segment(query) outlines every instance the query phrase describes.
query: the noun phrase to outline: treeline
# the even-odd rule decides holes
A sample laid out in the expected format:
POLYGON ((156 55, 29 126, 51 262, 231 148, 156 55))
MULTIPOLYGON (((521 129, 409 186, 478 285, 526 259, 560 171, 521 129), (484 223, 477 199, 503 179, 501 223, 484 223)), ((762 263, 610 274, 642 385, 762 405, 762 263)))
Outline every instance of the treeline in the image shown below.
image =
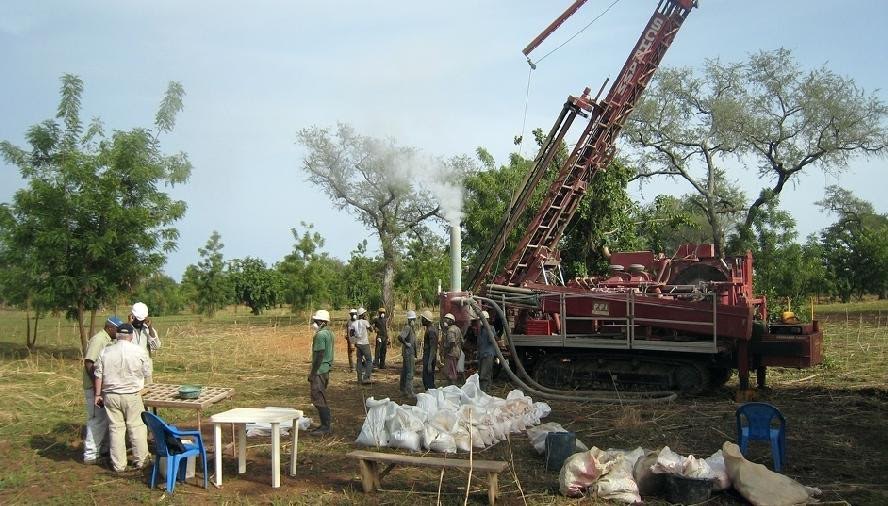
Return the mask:
MULTIPOLYGON (((287 307, 294 311, 323 307, 337 309, 362 306, 374 309, 383 305, 381 283, 384 267, 382 258, 368 255, 366 239, 358 244, 346 261, 332 257, 322 249, 326 240, 310 224, 302 223, 300 228, 291 231, 295 241, 292 252, 271 266, 258 258, 225 259, 220 233, 214 232, 204 247, 199 249, 200 260, 186 268, 180 283, 166 275, 156 274, 143 281, 135 290, 134 297, 147 303, 154 314, 174 314, 187 310, 211 316, 217 311, 232 304, 245 305, 256 315, 272 307, 287 307)), ((399 253, 395 282, 397 303, 403 307, 428 307, 436 304, 439 279, 447 285, 449 258, 443 239, 433 234, 424 236, 414 235, 398 245, 399 253)))

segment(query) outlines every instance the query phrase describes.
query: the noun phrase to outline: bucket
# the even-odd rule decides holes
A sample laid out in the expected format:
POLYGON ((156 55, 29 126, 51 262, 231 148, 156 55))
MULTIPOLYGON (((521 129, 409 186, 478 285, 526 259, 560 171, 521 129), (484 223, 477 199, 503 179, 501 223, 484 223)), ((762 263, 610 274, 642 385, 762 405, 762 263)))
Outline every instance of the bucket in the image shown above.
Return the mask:
MULTIPOLYGON (((180 469, 184 464, 185 470, 185 479, 191 478, 195 477, 196 471, 196 456, 186 457, 186 462, 180 464, 180 469)), ((164 480, 166 477, 166 457, 160 457, 158 466, 160 475, 164 480)), ((187 439, 182 439, 183 443, 191 444, 193 440, 187 439)))
POLYGON ((546 469, 549 471, 559 471, 563 465, 564 461, 575 452, 576 442, 576 435, 572 432, 550 432, 546 434, 545 445, 546 469))
POLYGON ((666 480, 666 499, 672 503, 679 503, 691 505, 701 503, 708 500, 711 496, 712 482, 710 479, 691 478, 672 474, 668 474, 666 480))

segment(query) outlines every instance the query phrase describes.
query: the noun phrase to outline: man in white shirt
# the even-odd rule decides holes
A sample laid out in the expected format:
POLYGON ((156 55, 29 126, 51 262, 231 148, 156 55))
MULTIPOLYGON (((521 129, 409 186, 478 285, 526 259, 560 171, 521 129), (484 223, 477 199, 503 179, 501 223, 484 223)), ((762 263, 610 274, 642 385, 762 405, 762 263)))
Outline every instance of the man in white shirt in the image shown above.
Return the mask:
POLYGON ((356 360, 357 380, 359 384, 369 383, 373 367, 372 354, 369 339, 369 333, 370 323, 367 319, 367 311, 364 307, 358 309, 358 319, 352 323, 353 335, 352 339, 356 350, 356 360))
POLYGON ((140 393, 151 374, 149 353, 143 347, 132 342, 134 331, 132 325, 124 324, 117 329, 117 342, 105 347, 95 364, 95 406, 104 407, 109 421, 110 453, 112 468, 117 472, 124 472, 127 468, 125 434, 129 433, 133 457, 133 464, 138 470, 148 464, 147 428, 141 418, 141 414, 145 409, 140 393))
POLYGON ((129 322, 132 326, 134 330, 132 342, 144 348, 148 353, 151 370, 153 373, 153 357, 157 349, 161 347, 161 342, 158 336, 156 329, 152 327, 150 319, 148 317, 149 312, 148 307, 144 302, 136 302, 132 307, 129 322))

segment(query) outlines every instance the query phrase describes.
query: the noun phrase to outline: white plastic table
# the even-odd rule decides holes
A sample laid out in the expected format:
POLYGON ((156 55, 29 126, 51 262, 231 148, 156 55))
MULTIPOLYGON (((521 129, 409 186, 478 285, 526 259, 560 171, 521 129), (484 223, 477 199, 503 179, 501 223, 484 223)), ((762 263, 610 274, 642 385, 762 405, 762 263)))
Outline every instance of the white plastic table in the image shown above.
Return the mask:
POLYGON ((303 416, 302 410, 282 408, 236 408, 210 416, 209 420, 214 426, 215 476, 215 484, 218 488, 222 483, 222 444, 221 440, 223 424, 234 424, 239 425, 238 438, 238 471, 240 475, 246 472, 246 423, 267 423, 271 425, 272 469, 272 488, 280 488, 280 424, 289 420, 293 420, 292 435, 292 442, 293 446, 290 464, 290 476, 294 476, 297 456, 298 432, 298 419, 303 416))

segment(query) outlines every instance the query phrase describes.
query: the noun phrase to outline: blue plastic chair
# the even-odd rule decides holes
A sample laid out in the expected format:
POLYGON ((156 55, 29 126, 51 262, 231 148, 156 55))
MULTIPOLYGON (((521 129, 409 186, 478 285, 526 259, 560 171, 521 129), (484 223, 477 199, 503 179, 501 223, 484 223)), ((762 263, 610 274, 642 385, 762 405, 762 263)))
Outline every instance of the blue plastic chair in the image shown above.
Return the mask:
POLYGON ((208 488, 207 460, 206 451, 200 432, 196 430, 180 430, 176 426, 168 424, 152 413, 146 411, 141 414, 142 419, 154 435, 154 449, 155 457, 151 477, 150 488, 154 489, 161 457, 166 457, 166 493, 173 493, 177 479, 184 482, 187 465, 187 458, 200 456, 203 464, 204 488, 208 488), (192 439, 195 443, 187 443, 182 441, 183 436, 192 439), (185 465, 181 465, 184 461, 185 465))
POLYGON ((785 438, 786 420, 777 408, 767 403, 753 402, 741 405, 736 411, 736 418, 738 437, 741 452, 745 457, 750 440, 762 440, 770 442, 775 472, 780 472, 785 461, 785 438), (776 418, 778 422, 778 427, 772 427, 772 423, 776 418), (747 422, 744 426, 741 420, 744 416, 747 422))

